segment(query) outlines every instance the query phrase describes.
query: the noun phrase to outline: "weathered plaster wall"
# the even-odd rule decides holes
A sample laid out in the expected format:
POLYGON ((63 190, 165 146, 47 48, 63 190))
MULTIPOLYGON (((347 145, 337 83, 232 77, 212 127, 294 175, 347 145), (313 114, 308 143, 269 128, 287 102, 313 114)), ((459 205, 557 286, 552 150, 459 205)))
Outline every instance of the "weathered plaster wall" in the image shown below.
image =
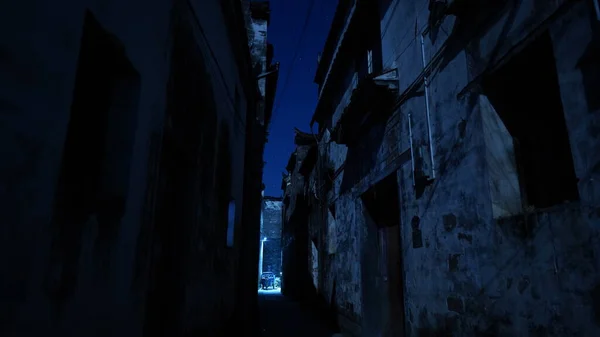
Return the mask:
MULTIPOLYGON (((586 158, 595 158, 598 138, 587 125, 595 125, 598 116, 588 112, 582 96, 575 102, 574 95, 582 95, 582 75, 573 65, 581 56, 592 37, 589 13, 582 2, 549 27, 553 37, 564 107, 580 184, 581 202, 536 212, 520 222, 509 220, 494 222, 489 181, 492 170, 486 162, 481 100, 476 93, 457 100, 457 95, 482 67, 480 62, 467 69, 467 56, 464 50, 445 56, 430 78, 430 97, 437 178, 420 199, 416 198, 412 186, 411 165, 404 165, 399 172, 402 196, 402 238, 404 257, 406 320, 409 334, 422 335, 453 331, 499 335, 586 335, 598 330, 593 307, 588 299, 599 281, 596 262, 587 256, 595 256, 598 224, 597 210, 585 205, 595 205, 597 187, 587 178, 597 174, 586 158), (573 49, 574 44, 569 34, 581 35, 581 50, 573 49)), ((488 60, 495 51, 497 60, 559 7, 560 2, 539 7, 535 1, 525 1, 521 7, 506 11, 482 37, 476 38, 480 60, 488 60)), ((401 90, 411 83, 421 67, 419 40, 411 37, 399 44, 405 53, 397 56, 401 74, 401 90)), ((402 31, 414 30, 414 21, 425 22, 427 8, 414 12, 414 4, 401 1, 390 26, 402 31)), ((453 32, 457 25, 453 18, 446 18, 434 45, 426 38, 427 60, 446 41, 444 32, 453 32)), ((407 101, 401 108, 404 116, 408 113, 424 115, 425 107, 422 98, 407 101)), ((415 120, 415 128, 424 135, 425 121, 415 120)), ((400 143, 407 144, 408 134, 402 131, 400 143)), ((387 41, 388 48, 396 43, 387 41)))
POLYGON ((310 148, 310 146, 297 146, 295 151, 296 155, 295 162, 296 162, 295 167, 293 172, 290 172, 291 176, 290 186, 285 190, 285 194, 289 197, 289 205, 285 209, 284 217, 284 221, 290 219, 290 217, 296 208, 296 205, 299 197, 305 198, 307 191, 307 184, 305 184, 305 177, 301 174, 298 171, 310 148))
POLYGON ((282 214, 282 200, 267 200, 269 199, 263 201, 262 219, 261 233, 263 237, 267 237, 269 239, 281 238, 282 214))
POLYGON ((319 251, 313 240, 310 242, 311 247, 310 254, 311 264, 310 262, 311 273, 313 285, 318 292, 319 289, 319 264, 320 256, 319 251))
MULTIPOLYGON (((171 3, 158 1, 138 1, 108 4, 101 1, 64 1, 50 3, 26 1, 3 6, 0 12, 0 49, 4 56, 0 62, 2 72, 0 100, 3 107, 0 116, 0 147, 4 156, 0 168, 0 216, 3 220, 0 241, 3 256, 13 256, 0 262, 2 284, 0 288, 2 325, 0 329, 5 336, 56 335, 91 336, 96 335, 141 336, 144 311, 143 291, 132 289, 132 274, 141 207, 144 199, 149 140, 152 133, 161 133, 165 110, 165 93, 169 69, 169 26, 171 3), (124 46, 127 56, 140 75, 141 80, 137 128, 131 169, 129 194, 117 245, 115 263, 108 282, 99 285, 91 280, 92 265, 83 264, 77 290, 58 318, 51 315, 52 303, 44 293, 41 284, 46 268, 51 236, 49 230, 56 184, 69 116, 85 10, 90 10, 105 29, 116 36, 124 46)), ((205 35, 198 28, 194 33, 204 55, 214 90, 215 100, 219 102, 217 114, 220 122, 229 125, 232 166, 232 193, 237 209, 241 209, 244 148, 245 99, 241 90, 238 114, 232 98, 237 87, 241 86, 237 65, 226 34, 226 23, 218 1, 190 1, 205 35)), ((220 276, 204 275, 202 280, 190 285, 187 290, 190 301, 186 324, 188 328, 204 324, 197 317, 210 318, 199 314, 220 305, 220 320, 232 310, 233 296, 229 291, 206 291, 206 289, 229 289, 237 280, 232 269, 220 276)), ((92 225, 84 231, 82 261, 89 260, 94 229, 92 225)), ((227 258, 233 267, 237 252, 235 248, 227 258)))
POLYGON ((312 282, 309 268, 310 246, 310 241, 308 231, 308 219, 309 213, 307 201, 308 191, 308 185, 304 176, 300 174, 299 170, 308 153, 310 146, 306 145, 296 146, 294 158, 295 164, 292 172, 289 172, 290 176, 290 184, 285 187, 284 194, 284 200, 281 247, 282 251, 282 293, 295 298, 302 298, 309 292, 312 282))
POLYGON ((281 269, 281 239, 272 239, 264 242, 263 261, 263 272, 272 272, 279 276, 281 269))
POLYGON ((336 222, 337 244, 335 266, 332 271, 336 276, 336 293, 335 302, 338 306, 339 313, 347 318, 354 323, 360 323, 362 319, 362 299, 361 295, 363 286, 361 281, 361 254, 362 250, 361 241, 364 237, 363 230, 360 226, 360 222, 358 218, 360 204, 357 204, 357 200, 348 195, 344 195, 339 197, 336 203, 336 222))
MULTIPOLYGON (((266 18, 254 16, 248 22, 248 32, 251 51, 252 63, 253 61, 252 68, 256 74, 261 74, 267 71, 269 64, 267 64, 267 34, 269 22, 266 18)), ((249 15, 250 15, 265 2, 251 1, 245 1, 245 5, 249 15)), ((266 85, 267 79, 264 77, 258 80, 258 87, 263 99, 266 97, 266 85)), ((258 118, 259 120, 264 122, 264 101, 261 100, 258 118)))
MULTIPOLYGON (((267 69, 267 20, 262 20, 252 19, 253 38, 251 42, 253 48, 252 53, 256 63, 255 66, 259 73, 264 73, 267 69)), ((267 79, 263 78, 258 81, 259 83, 259 88, 263 97, 265 94, 265 85, 267 79)))
POLYGON ((264 242, 263 255, 263 271, 270 271, 279 275, 281 268, 281 261, 282 251, 281 247, 282 227, 282 200, 274 200, 274 198, 268 198, 262 202, 263 204, 261 230, 261 238, 265 238, 268 240, 264 242))
MULTIPOLYGON (((382 323, 369 322, 367 327, 364 313, 375 313, 378 308, 377 303, 385 303, 387 300, 383 290, 383 283, 377 284, 372 283, 371 276, 376 278, 380 276, 377 240, 377 231, 365 212, 360 196, 375 182, 394 172, 400 163, 406 161, 407 155, 398 149, 398 140, 400 121, 400 115, 395 112, 385 124, 376 125, 354 146, 347 147, 329 141, 328 137, 324 137, 322 154, 334 171, 341 171, 334 181, 332 190, 329 194, 329 202, 335 204, 335 218, 327 212, 327 216, 320 221, 322 227, 335 234, 328 236, 326 245, 333 245, 336 251, 331 257, 331 266, 327 271, 329 277, 323 276, 325 283, 320 291, 327 299, 331 298, 335 283, 335 302, 339 316, 340 324, 343 329, 358 335, 362 328, 373 332, 382 327, 382 323), (365 306, 366 299, 375 305, 370 307, 365 306), (370 267, 375 266, 375 271, 370 267)), ((351 81, 347 89, 341 88, 345 93, 333 116, 333 126, 337 123, 340 113, 348 103, 357 81, 351 81)))
MULTIPOLYGON (((343 172, 336 177, 329 201, 335 203, 336 217, 332 221, 323 209, 314 212, 310 226, 326 229, 334 223, 336 236, 327 236, 323 249, 334 239, 337 247, 320 266, 321 293, 337 306, 340 316, 348 317, 369 331, 381 329, 385 322, 367 322, 364 313, 368 306, 364 297, 364 264, 374 262, 360 194, 382 178, 397 171, 401 204, 401 225, 400 236, 403 260, 405 321, 406 335, 423 336, 450 333, 533 336, 538 335, 569 336, 594 334, 598 330, 597 311, 592 303, 600 280, 596 261, 599 220, 598 209, 598 169, 598 105, 588 92, 597 84, 592 76, 598 72, 598 63, 590 58, 598 44, 598 23, 592 20, 591 4, 581 3, 565 7, 563 1, 548 3, 524 1, 514 7, 496 10, 484 27, 463 26, 452 16, 446 17, 440 28, 424 37, 425 62, 435 60, 429 88, 434 162, 436 178, 420 198, 415 195, 411 162, 408 115, 412 117, 413 142, 429 155, 426 103, 423 91, 405 101, 385 125, 375 126, 357 146, 348 148, 322 140, 321 153, 336 171, 345 161, 343 172), (578 178, 581 201, 536 212, 526 216, 494 221, 493 196, 506 195, 506 191, 489 189, 505 162, 492 165, 487 148, 504 146, 485 136, 483 97, 475 92, 461 92, 488 64, 498 60, 542 24, 551 31, 563 103, 578 178), (464 32, 485 32, 465 39, 464 32), (445 47, 440 58, 435 54, 445 47)), ((419 32, 426 25, 429 13, 426 2, 398 0, 392 2, 381 23, 384 68, 398 67, 401 93, 415 81, 423 68, 419 32)), ((342 101, 332 112, 335 124, 349 97, 342 94, 342 101)), ((352 80, 348 87, 340 87, 340 92, 351 93, 352 80)))

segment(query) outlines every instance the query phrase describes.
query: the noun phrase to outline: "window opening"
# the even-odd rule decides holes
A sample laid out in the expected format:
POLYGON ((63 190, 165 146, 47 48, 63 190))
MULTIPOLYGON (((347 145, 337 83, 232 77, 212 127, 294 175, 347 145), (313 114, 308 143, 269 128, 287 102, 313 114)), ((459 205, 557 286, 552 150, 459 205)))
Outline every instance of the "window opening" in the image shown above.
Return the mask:
POLYGON ((547 32, 528 45, 525 49, 484 80, 483 90, 513 139, 517 170, 522 193, 521 197, 526 207, 544 208, 565 202, 579 200, 579 194, 567 128, 563 110, 551 38, 547 32))

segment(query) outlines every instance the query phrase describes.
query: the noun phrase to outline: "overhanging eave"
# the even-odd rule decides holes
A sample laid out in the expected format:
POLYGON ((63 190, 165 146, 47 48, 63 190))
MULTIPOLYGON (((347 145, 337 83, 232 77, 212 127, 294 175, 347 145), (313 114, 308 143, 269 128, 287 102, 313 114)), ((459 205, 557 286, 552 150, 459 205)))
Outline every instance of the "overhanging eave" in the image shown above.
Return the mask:
POLYGON ((398 93, 398 77, 396 69, 391 69, 374 76, 369 76, 360 81, 356 89, 353 90, 349 103, 344 110, 338 122, 334 127, 332 134, 335 141, 340 144, 346 144, 353 139, 364 130, 368 128, 368 123, 375 115, 383 112, 387 109, 391 109, 392 104, 398 93))

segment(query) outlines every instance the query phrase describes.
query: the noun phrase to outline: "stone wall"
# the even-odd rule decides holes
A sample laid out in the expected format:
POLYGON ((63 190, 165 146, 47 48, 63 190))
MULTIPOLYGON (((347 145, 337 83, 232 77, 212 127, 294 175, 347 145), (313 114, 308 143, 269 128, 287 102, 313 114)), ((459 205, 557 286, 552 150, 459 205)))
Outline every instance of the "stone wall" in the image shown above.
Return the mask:
POLYGON ((261 238, 265 238, 267 239, 263 244, 263 272, 269 271, 274 272, 277 276, 281 271, 281 255, 282 257, 281 240, 282 222, 283 218, 282 211, 282 198, 265 197, 263 201, 261 232, 261 238))
POLYGON ((290 180, 290 184, 285 187, 283 205, 283 216, 281 246, 282 252, 282 293, 291 297, 299 299, 305 298, 311 292, 312 280, 312 276, 309 263, 310 251, 310 241, 308 231, 308 219, 309 215, 308 196, 308 185, 304 183, 308 180, 299 171, 302 163, 305 159, 310 148, 310 145, 298 145, 292 157, 293 165, 289 174, 290 180))
POLYGON ((277 239, 281 238, 281 223, 283 219, 282 210, 282 199, 280 198, 275 199, 266 196, 263 202, 263 208, 262 212, 263 220, 261 228, 261 233, 262 237, 266 237, 268 239, 277 239))
POLYGON ((263 261, 263 272, 272 272, 278 275, 281 271, 281 239, 272 239, 264 242, 263 261))

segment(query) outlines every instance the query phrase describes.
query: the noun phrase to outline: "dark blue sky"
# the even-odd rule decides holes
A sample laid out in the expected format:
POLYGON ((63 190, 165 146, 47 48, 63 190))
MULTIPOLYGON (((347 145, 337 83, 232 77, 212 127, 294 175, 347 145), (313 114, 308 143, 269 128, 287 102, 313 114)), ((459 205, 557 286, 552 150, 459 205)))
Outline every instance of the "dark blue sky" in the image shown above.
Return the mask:
POLYGON ((293 128, 297 127, 306 132, 310 131, 309 123, 316 104, 317 87, 313 80, 317 64, 317 55, 323 48, 338 0, 315 0, 306 30, 301 42, 302 29, 312 0, 271 0, 271 20, 268 32, 268 41, 274 45, 274 60, 280 62, 280 74, 269 138, 265 151, 266 166, 264 171, 265 195, 278 196, 282 195, 281 186, 281 178, 290 155, 294 149, 293 139, 294 135, 293 128), (299 48, 295 61, 291 64, 296 48, 299 48), (289 78, 286 85, 286 77, 289 71, 289 78))

